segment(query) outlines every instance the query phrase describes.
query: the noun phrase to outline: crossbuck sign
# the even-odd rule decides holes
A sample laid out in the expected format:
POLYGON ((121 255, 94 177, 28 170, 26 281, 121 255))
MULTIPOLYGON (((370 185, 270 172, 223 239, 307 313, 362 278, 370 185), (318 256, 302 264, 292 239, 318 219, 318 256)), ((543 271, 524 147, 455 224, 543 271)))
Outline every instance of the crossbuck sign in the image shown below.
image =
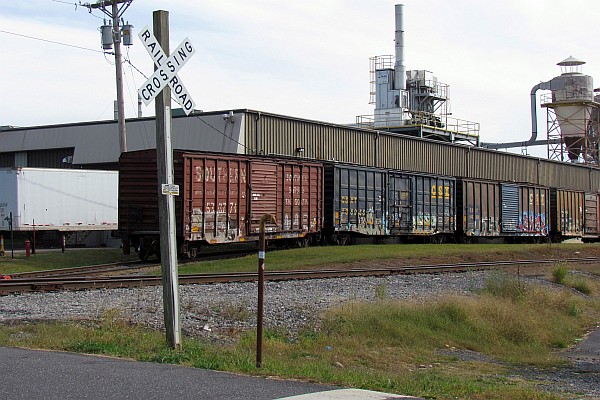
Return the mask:
POLYGON ((194 102, 177 73, 195 52, 195 49, 187 37, 168 58, 158 42, 148 27, 145 27, 138 35, 151 57, 152 57, 157 68, 153 74, 138 91, 145 105, 149 105, 154 98, 168 85, 171 87, 174 98, 181 106, 186 114, 189 115, 195 106, 194 102))

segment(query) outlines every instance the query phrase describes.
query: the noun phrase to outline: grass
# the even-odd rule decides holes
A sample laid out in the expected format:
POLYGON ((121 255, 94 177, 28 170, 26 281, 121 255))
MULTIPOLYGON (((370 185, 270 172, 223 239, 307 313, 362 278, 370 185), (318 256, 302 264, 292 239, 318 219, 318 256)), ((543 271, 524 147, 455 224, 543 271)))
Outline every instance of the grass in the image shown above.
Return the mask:
POLYGON ((65 253, 58 251, 39 251, 34 255, 27 257, 21 252, 17 252, 13 260, 10 250, 4 257, 0 257, 0 274, 5 274, 64 268, 111 263, 116 262, 136 261, 137 257, 135 254, 127 256, 123 255, 121 249, 114 249, 104 248, 102 249, 67 249, 65 253))
MULTIPOLYGON (((556 283, 576 290, 586 295, 590 295, 595 292, 597 292, 600 286, 597 282, 597 280, 587 278, 581 275, 571 274, 568 268, 562 264, 558 264, 552 271, 552 276, 551 280, 556 283)), ((597 274, 593 274, 591 275, 597 276, 597 274)))
MULTIPOLYGON (((359 266, 366 261, 392 260, 401 264, 429 264, 467 261, 484 261, 502 259, 554 258, 559 259, 568 257, 589 256, 600 256, 600 243, 590 244, 562 244, 515 245, 493 244, 459 245, 455 244, 433 245, 366 245, 315 247, 277 251, 268 251, 265 263, 267 270, 283 270, 354 266, 359 266)), ((5 257, 0 257, 0 274, 24 272, 126 261, 137 261, 136 253, 125 257, 119 249, 107 249, 69 249, 63 254, 59 252, 40 252, 27 258, 21 251, 12 259, 9 251, 5 257)), ((179 273, 232 272, 241 272, 256 271, 258 262, 256 254, 240 258, 180 264, 179 273)))
MULTIPOLYGON (((467 261, 484 261, 502 259, 560 258, 586 256, 600 256, 600 243, 588 244, 579 244, 564 243, 560 244, 526 244, 518 245, 496 244, 475 244, 471 245, 459 244, 430 245, 414 244, 365 245, 343 246, 315 247, 277 251, 267 251, 265 265, 268 270, 288 270, 321 267, 359 265, 365 261, 378 260, 397 260, 405 264, 445 263, 467 261)), ((183 264, 179 269, 181 273, 223 272, 239 272, 256 271, 258 262, 256 254, 240 258, 183 264)))
MULTIPOLYGON (((0 345, 45 348, 129 357, 144 361, 182 364, 195 367, 315 381, 353 387, 441 399, 459 398, 474 399, 556 399, 561 397, 539 391, 528 381, 511 377, 512 366, 525 364, 541 368, 560 366, 562 362, 555 351, 569 346, 600 318, 600 300, 596 297, 584 297, 566 289, 556 290, 526 285, 503 273, 492 274, 483 290, 468 296, 451 296, 425 301, 397 301, 387 298, 384 286, 376 288, 378 301, 372 302, 353 302, 331 309, 321 316, 319 326, 308 329, 292 340, 283 332, 269 330, 265 332, 263 369, 255 368, 255 332, 246 332, 233 345, 215 345, 188 338, 184 340, 182 352, 167 349, 163 334, 130 324, 118 310, 108 311, 99 321, 44 322, 0 326, 0 345), (462 361, 460 354, 466 350, 484 355, 477 359, 462 361)), ((240 317, 238 309, 230 309, 232 318, 240 317)))

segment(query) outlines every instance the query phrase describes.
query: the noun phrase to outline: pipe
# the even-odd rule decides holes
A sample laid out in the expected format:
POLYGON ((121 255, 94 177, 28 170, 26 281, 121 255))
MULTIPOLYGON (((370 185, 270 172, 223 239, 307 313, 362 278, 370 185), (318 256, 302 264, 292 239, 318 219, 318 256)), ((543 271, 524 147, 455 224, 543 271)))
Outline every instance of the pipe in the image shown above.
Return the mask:
POLYGON ((504 149, 518 147, 526 147, 534 145, 539 145, 549 143, 557 144, 556 140, 549 141, 545 140, 537 141, 537 98, 536 94, 538 90, 551 90, 564 89, 564 80, 557 77, 547 82, 542 82, 532 87, 530 94, 531 102, 531 117, 532 133, 530 138, 526 141, 518 142, 496 143, 482 143, 482 147, 490 149, 504 149))
POLYGON ((535 142, 537 138, 537 98, 536 93, 538 89, 546 90, 550 90, 552 81, 548 81, 546 82, 542 82, 536 85, 532 88, 530 93, 531 99, 531 116, 532 130, 532 134, 529 140, 524 143, 523 147, 527 146, 535 142))
POLYGON ((403 4, 397 4, 395 7, 395 69, 395 89, 406 90, 406 68, 404 64, 404 32, 403 9, 403 4))

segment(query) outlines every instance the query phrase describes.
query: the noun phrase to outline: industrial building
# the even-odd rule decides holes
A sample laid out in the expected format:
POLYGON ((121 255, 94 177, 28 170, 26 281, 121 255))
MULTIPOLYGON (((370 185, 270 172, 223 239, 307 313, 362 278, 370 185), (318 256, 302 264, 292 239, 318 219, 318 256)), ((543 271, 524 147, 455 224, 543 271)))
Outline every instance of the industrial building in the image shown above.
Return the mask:
MULTIPOLYGON (((247 109, 226 110, 209 112, 194 111, 189 115, 174 111, 172 121, 172 149, 234 154, 295 157, 300 159, 334 161, 372 167, 499 182, 514 182, 595 193, 600 192, 599 147, 600 101, 593 88, 592 78, 581 73, 581 66, 584 62, 571 57, 557 63, 563 70, 561 75, 551 80, 535 85, 531 91, 532 105, 532 138, 523 142, 487 144, 480 141, 478 123, 456 119, 448 114, 449 87, 428 70, 406 70, 404 56, 403 5, 396 5, 396 55, 371 57, 371 102, 376 106, 372 116, 357 116, 356 124, 350 126, 310 120, 247 109), (537 138, 537 90, 551 91, 541 101, 548 114, 548 136, 544 141, 537 138), (500 152, 495 149, 532 145, 547 143, 549 159, 500 152)), ((0 126, 0 168, 36 167, 43 168, 119 170, 120 134, 116 120, 31 127, 0 126)), ((132 151, 156 148, 155 117, 130 118, 126 122, 127 151, 132 151)))

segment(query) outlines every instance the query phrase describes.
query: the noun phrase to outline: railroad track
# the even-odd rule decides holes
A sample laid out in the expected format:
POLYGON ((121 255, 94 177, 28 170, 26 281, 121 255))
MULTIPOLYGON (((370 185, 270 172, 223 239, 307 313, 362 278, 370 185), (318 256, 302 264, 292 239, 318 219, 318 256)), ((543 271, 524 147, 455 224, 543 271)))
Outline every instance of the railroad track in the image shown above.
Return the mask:
MULTIPOLYGON (((333 269, 317 270, 265 271, 265 279, 269 281, 276 281, 310 279, 323 279, 347 277, 372 276, 382 276, 402 274, 460 272, 471 270, 494 269, 515 266, 540 265, 558 263, 600 263, 600 258, 592 257, 588 258, 575 258, 556 260, 532 260, 498 261, 467 263, 397 266, 399 267, 353 269, 339 270, 333 269)), ((4 295, 12 293, 69 290, 84 290, 106 288, 135 288, 162 285, 162 278, 158 276, 137 276, 109 276, 99 277, 91 276, 18 278, 0 281, 0 294, 4 295)), ((237 282, 249 282, 257 280, 257 272, 242 272, 238 273, 221 273, 189 274, 179 275, 179 284, 203 284, 237 282)))
POLYGON ((124 263, 116 263, 102 264, 87 266, 65 268, 10 274, 10 279, 17 280, 58 277, 71 277, 94 276, 110 273, 117 273, 132 270, 138 270, 144 268, 152 268, 161 264, 153 263, 132 262, 124 263))
MULTIPOLYGON (((121 274, 128 271, 135 271, 153 268, 160 267, 160 262, 146 262, 139 261, 135 262, 126 262, 102 264, 87 266, 74 267, 18 273, 3 275, 10 279, 17 280, 57 277, 63 278, 68 277, 82 277, 99 276, 116 273, 121 274)), ((192 262, 196 262, 228 258, 233 258, 255 253, 256 249, 248 250, 231 250, 219 252, 213 252, 204 254, 203 256, 188 260, 179 260, 180 265, 192 262)))

